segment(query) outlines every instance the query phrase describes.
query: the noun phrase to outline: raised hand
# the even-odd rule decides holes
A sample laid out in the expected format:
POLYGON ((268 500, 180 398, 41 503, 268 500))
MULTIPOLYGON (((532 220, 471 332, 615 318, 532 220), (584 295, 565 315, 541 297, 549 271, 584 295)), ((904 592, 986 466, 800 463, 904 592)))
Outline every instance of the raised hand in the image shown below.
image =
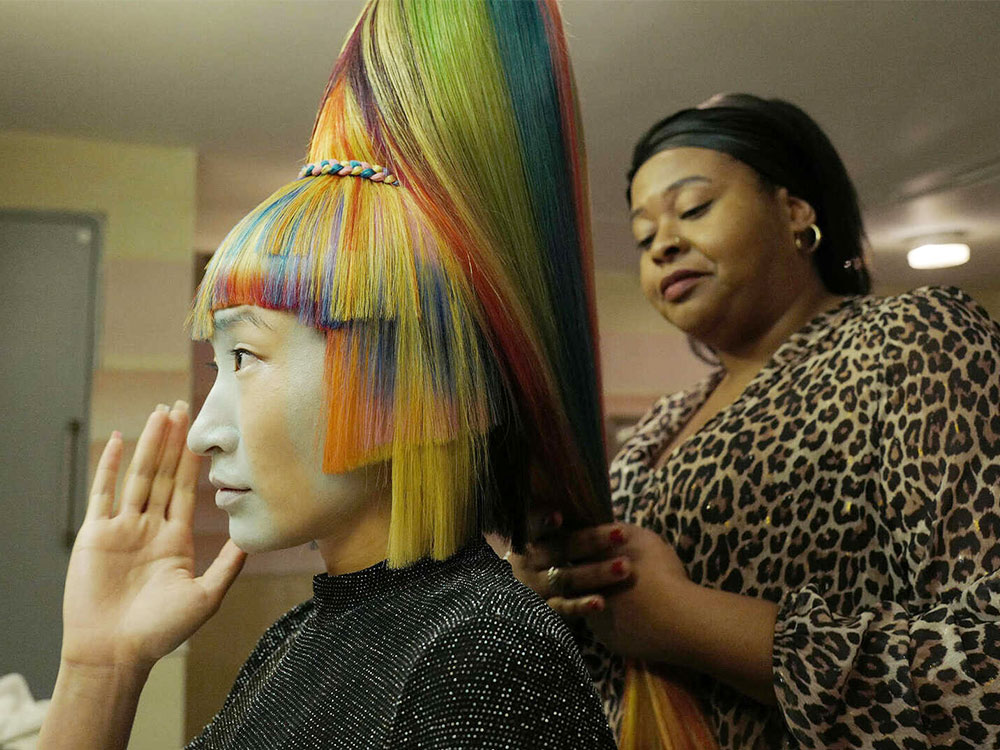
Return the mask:
POLYGON ((195 577, 192 526, 198 458, 185 447, 189 418, 186 405, 179 401, 172 411, 163 405, 151 414, 140 437, 117 505, 114 496, 123 450, 122 440, 117 433, 108 441, 97 468, 87 513, 70 558, 64 601, 63 664, 145 669, 185 641, 213 614, 244 563, 245 554, 229 540, 204 575, 195 577))

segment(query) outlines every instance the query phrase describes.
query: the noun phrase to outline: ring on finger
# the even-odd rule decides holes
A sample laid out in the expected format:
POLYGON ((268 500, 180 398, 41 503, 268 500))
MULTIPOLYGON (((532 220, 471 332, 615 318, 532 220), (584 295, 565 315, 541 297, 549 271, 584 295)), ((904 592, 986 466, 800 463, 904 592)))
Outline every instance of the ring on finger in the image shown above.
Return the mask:
POLYGON ((546 577, 548 589, 551 594, 561 593, 561 587, 560 585, 563 574, 562 568, 551 566, 546 572, 546 577))

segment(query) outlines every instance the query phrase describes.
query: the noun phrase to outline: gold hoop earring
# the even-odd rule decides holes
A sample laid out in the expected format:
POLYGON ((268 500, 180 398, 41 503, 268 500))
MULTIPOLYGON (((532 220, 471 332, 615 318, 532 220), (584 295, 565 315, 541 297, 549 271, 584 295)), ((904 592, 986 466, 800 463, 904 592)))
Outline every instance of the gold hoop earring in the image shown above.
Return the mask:
POLYGON ((795 244, 798 250, 802 251, 807 254, 811 254, 815 252, 821 242, 822 234, 820 229, 817 224, 813 223, 808 228, 813 232, 813 240, 808 247, 805 247, 801 236, 795 236, 795 244))

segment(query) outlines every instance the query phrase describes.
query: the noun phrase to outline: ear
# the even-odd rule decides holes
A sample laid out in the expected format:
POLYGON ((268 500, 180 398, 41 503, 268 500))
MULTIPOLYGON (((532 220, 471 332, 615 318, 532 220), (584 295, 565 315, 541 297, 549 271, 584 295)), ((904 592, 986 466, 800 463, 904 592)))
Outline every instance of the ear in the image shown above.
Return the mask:
POLYGON ((788 213, 789 227, 794 236, 800 233, 816 222, 816 213, 812 206, 806 201, 788 193, 787 189, 781 188, 779 192, 779 198, 788 213))

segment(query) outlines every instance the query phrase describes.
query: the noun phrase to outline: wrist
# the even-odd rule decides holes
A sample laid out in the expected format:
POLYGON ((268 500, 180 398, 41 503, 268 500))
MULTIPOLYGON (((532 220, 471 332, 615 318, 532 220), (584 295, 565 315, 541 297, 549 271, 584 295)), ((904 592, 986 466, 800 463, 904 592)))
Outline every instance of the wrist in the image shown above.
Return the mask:
POLYGON ((704 644, 710 641, 710 636, 706 638, 706 631, 714 627, 710 617, 706 617, 711 607, 706 594, 711 594, 710 590, 687 579, 675 579, 664 592, 663 623, 662 633, 666 636, 660 645, 661 657, 657 660, 681 667, 704 671, 704 644))
POLYGON ((148 665, 138 662, 92 663, 61 657, 57 681, 70 686, 79 686, 86 689, 96 689, 104 692, 127 693, 136 689, 140 690, 145 683, 153 665, 148 665))
POLYGON ((123 750, 127 747, 132 723, 137 705, 150 669, 141 664, 99 664, 68 660, 63 657, 47 714, 39 736, 38 747, 45 750, 123 750))
POLYGON ((709 675, 766 704, 774 705, 774 698, 771 686, 773 631, 778 608, 770 601, 710 588, 686 581, 674 591, 671 607, 674 613, 675 636, 672 645, 670 663, 709 675))

